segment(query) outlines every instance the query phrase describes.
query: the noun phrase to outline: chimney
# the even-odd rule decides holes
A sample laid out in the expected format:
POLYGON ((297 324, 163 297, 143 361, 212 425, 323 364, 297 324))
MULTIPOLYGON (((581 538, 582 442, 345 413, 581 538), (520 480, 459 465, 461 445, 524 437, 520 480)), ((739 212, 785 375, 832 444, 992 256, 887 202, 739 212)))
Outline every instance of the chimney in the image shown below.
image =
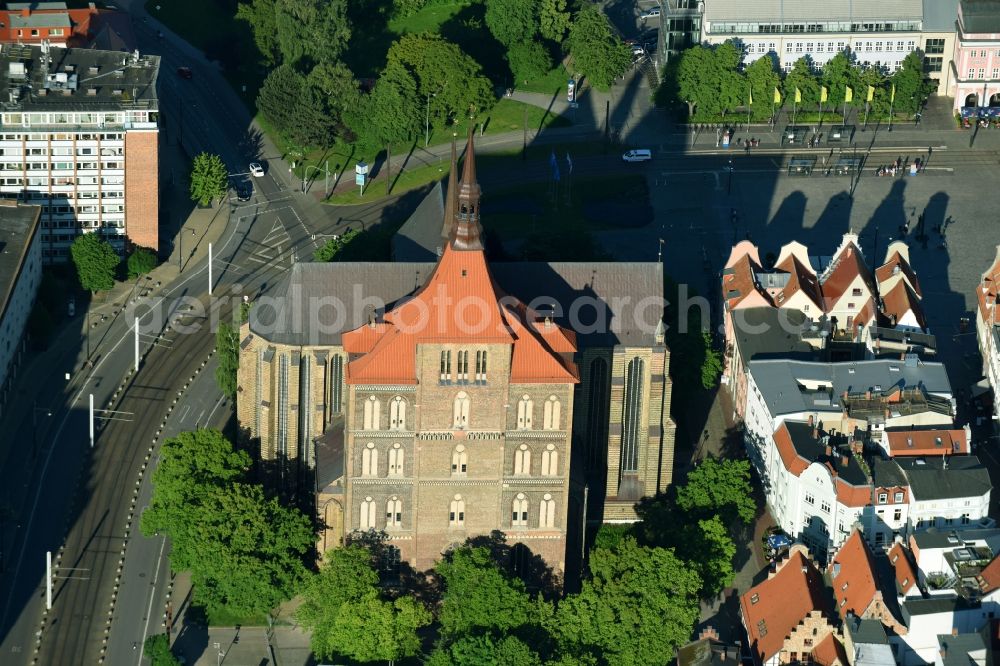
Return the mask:
POLYGON ((848 455, 845 454, 841 456, 841 462, 842 466, 847 467, 849 463, 849 459, 848 455))
POLYGON ((832 457, 833 451, 833 447, 829 445, 828 444, 825 448, 825 455, 828 457, 832 457))
POLYGON ((870 400, 872 397, 872 392, 869 388, 866 392, 865 396, 867 400, 870 400))
POLYGON ((957 637, 959 633, 959 632, 957 627, 953 627, 951 633, 951 634, 953 637, 957 637))
POLYGON ((30 8, 22 8, 21 13, 22 17, 30 17, 31 13, 31 12, 30 8))
POLYGON ((818 429, 815 425, 812 430, 812 437, 815 441, 819 439, 819 431, 818 429))
POLYGON ((886 408, 884 411, 884 415, 886 420, 888 420, 891 416, 891 412, 889 408, 886 408))
POLYGON ((699 640, 705 639, 709 639, 719 641, 719 634, 710 624, 702 630, 699 635, 699 640))
POLYGON ((809 426, 813 426, 814 424, 814 416, 810 414, 808 417, 808 424, 809 426))

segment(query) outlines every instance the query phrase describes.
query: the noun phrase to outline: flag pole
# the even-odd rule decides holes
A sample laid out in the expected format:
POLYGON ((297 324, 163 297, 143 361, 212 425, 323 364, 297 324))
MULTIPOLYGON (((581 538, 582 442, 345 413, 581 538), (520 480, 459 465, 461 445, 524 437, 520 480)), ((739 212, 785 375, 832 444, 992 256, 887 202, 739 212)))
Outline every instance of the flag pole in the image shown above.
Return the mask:
POLYGON ((891 132, 892 128, 893 112, 894 100, 895 92, 895 88, 893 85, 892 93, 890 99, 890 114, 887 131, 891 132))
POLYGON ((774 131, 774 127, 776 123, 775 112, 776 114, 776 106, 773 95, 772 97, 772 112, 770 120, 771 130, 772 134, 774 131))
POLYGON ((868 117, 869 111, 870 106, 868 101, 866 99, 864 121, 863 130, 866 130, 867 128, 868 117))
POLYGON ((796 125, 797 113, 797 101, 793 101, 793 120, 792 125, 794 126, 796 125))

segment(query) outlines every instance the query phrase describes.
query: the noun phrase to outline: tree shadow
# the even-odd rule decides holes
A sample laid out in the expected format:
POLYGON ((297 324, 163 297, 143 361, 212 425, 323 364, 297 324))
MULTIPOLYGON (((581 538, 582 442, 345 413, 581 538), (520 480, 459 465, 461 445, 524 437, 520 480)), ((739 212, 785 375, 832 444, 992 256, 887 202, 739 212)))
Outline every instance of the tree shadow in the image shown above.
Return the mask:
POLYGON ((473 3, 466 6, 439 27, 440 36, 457 45, 468 55, 478 62, 483 69, 485 75, 496 85, 504 86, 511 81, 513 76, 506 60, 506 49, 491 34, 485 23, 485 3, 473 3))
POLYGON ((529 592, 536 592, 550 600, 557 598, 561 595, 563 581, 557 572, 552 569, 539 554, 535 553, 522 542, 508 543, 506 534, 499 530, 493 530, 490 534, 471 537, 464 544, 473 548, 482 547, 488 550, 495 564, 510 575, 522 580, 529 592))

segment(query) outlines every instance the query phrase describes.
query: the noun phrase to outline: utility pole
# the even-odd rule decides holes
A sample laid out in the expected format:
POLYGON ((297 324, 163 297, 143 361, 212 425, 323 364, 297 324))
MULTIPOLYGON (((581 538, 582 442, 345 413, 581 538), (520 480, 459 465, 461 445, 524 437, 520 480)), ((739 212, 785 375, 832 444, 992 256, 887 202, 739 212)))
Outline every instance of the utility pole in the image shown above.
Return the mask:
POLYGON ((391 144, 387 142, 386 149, 386 164, 387 168, 386 191, 386 196, 390 195, 391 183, 391 144))
POLYGON ((523 112, 523 139, 522 160, 527 160, 527 112, 528 108, 525 104, 523 112))
POLYGON ((139 319, 137 315, 134 319, 134 363, 135 371, 139 372, 139 319))
POLYGON ((213 287, 212 265, 213 251, 213 247, 211 241, 208 246, 208 292, 210 296, 212 295, 213 287))
POLYGON ((51 611, 52 605, 52 555, 51 551, 46 551, 46 609, 51 611))
POLYGON ((94 397, 92 393, 89 396, 89 435, 90 447, 93 448, 95 440, 94 431, 94 397))

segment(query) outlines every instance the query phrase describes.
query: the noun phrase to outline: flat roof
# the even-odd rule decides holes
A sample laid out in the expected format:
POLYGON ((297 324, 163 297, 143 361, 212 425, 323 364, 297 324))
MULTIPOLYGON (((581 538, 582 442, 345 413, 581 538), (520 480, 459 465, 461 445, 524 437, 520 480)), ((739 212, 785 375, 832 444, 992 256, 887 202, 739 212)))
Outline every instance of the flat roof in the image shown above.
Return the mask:
POLYGON ((959 0, 922 0, 923 6, 923 31, 928 32, 954 32, 958 14, 959 0))
POLYGON ((6 2, 6 9, 9 11, 20 11, 26 9, 33 11, 58 10, 67 10, 68 6, 65 2, 57 1, 53 1, 40 0, 33 2, 6 2))
POLYGON ((816 23, 825 21, 880 20, 884 21, 899 20, 920 20, 923 13, 922 0, 881 0, 877 2, 865 2, 854 0, 757 0, 753 3, 742 0, 712 0, 705 3, 705 21, 718 21, 784 23, 799 21, 806 23, 816 23))
POLYGON ((931 457, 925 458, 895 458, 899 466, 907 476, 914 499, 919 501, 975 497, 979 497, 990 491, 992 487, 988 471, 976 456, 950 456, 947 461, 940 457, 931 457))
POLYGON ((9 302, 26 260, 29 247, 38 229, 41 207, 24 205, 10 205, 13 200, 0 200, 0 323, 6 315, 9 302))
POLYGON ((91 111, 157 108, 156 83, 161 57, 132 53, 71 48, 50 47, 48 56, 43 55, 43 46, 0 45, 0 110, 30 112, 91 111))
POLYGON ((1000 528, 969 529, 957 530, 950 529, 945 530, 932 527, 924 531, 917 531, 913 536, 919 550, 963 547, 967 543, 973 543, 977 541, 983 541, 989 543, 1000 538, 1000 528))

